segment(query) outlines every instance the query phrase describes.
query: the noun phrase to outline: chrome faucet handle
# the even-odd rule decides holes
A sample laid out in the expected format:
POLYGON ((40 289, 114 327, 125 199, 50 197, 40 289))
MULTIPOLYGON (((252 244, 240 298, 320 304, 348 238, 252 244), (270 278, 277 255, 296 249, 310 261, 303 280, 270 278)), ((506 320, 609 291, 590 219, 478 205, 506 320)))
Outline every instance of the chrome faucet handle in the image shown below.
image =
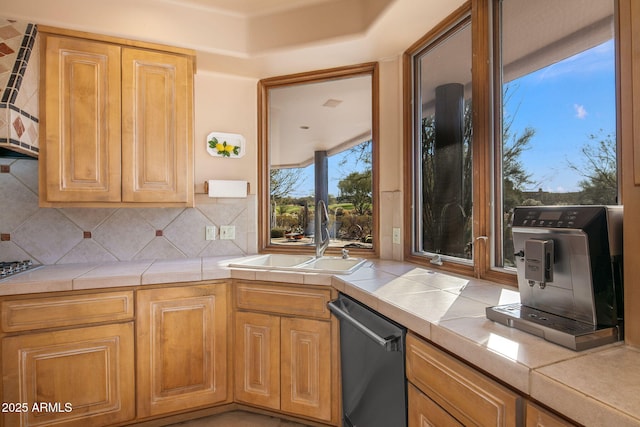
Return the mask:
POLYGON ((316 258, 322 257, 326 249, 330 243, 330 236, 328 228, 329 216, 327 210, 326 203, 321 199, 317 204, 316 208, 315 223, 315 236, 316 258), (326 234, 326 239, 322 237, 326 234))
POLYGON ((344 259, 348 259, 349 257, 349 252, 348 250, 343 248, 342 251, 342 258, 344 259))

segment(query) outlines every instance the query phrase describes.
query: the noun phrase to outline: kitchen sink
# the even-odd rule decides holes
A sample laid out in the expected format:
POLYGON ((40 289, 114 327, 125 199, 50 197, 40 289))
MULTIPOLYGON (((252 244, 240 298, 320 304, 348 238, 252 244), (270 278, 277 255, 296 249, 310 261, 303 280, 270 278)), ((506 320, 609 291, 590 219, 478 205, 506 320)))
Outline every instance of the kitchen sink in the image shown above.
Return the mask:
POLYGON ((316 270, 321 270, 338 274, 342 272, 352 272, 363 264, 367 260, 359 258, 324 257, 324 256, 319 258, 315 258, 303 266, 303 268, 310 268, 316 270))
POLYGON ((363 258, 348 258, 324 256, 319 258, 309 255, 270 254, 266 254, 231 263, 230 262, 229 267, 252 269, 284 271, 310 272, 330 274, 350 274, 359 268, 367 260, 363 258))
POLYGON ((243 260, 229 265, 233 267, 256 268, 264 269, 275 268, 284 268, 293 267, 313 260, 315 257, 311 255, 299 255, 277 254, 267 254, 243 260))

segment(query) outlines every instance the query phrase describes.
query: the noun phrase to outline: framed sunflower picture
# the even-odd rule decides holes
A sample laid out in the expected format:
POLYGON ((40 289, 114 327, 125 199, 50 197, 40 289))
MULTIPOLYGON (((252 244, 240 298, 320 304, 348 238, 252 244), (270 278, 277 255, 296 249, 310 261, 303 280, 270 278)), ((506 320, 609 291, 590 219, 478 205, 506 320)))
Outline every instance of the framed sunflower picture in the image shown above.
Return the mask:
POLYGON ((245 139, 242 135, 230 133, 212 132, 207 137, 207 151, 211 156, 227 158, 239 158, 245 155, 245 139))

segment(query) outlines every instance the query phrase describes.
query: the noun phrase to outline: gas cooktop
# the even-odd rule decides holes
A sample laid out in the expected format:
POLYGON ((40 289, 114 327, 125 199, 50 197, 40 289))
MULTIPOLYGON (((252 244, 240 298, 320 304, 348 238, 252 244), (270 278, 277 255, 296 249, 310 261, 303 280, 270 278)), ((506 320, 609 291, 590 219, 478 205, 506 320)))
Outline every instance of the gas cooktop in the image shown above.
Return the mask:
POLYGON ((39 265, 34 264, 32 260, 25 260, 21 261, 0 262, 0 280, 4 279, 17 274, 39 267, 39 265))

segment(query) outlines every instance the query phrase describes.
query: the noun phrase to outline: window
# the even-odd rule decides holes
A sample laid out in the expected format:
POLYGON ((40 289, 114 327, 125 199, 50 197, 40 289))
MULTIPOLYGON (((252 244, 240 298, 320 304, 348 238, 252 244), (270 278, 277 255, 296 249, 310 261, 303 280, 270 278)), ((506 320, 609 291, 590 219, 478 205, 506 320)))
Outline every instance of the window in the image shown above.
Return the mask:
POLYGON ((416 109, 413 132, 415 143, 412 147, 416 182, 413 192, 418 207, 415 211, 415 250, 419 253, 433 256, 434 262, 439 262, 442 256, 468 260, 472 260, 472 159, 471 140, 472 136, 471 119, 471 27, 468 15, 447 29, 443 36, 428 45, 414 57, 414 97, 416 109))
POLYGON ((617 204, 615 52, 613 15, 614 0, 567 0, 560 2, 532 2, 525 0, 503 0, 501 4, 502 98, 502 156, 501 217, 503 233, 502 258, 496 260, 498 265, 513 266, 513 247, 510 235, 509 222, 514 206, 521 205, 617 204))
POLYGON ((260 249, 281 252, 313 252, 315 248, 315 214, 319 202, 323 201, 327 208, 328 219, 325 224, 329 239, 328 252, 338 252, 343 247, 365 256, 376 252, 377 221, 376 214, 376 177, 375 173, 377 128, 377 64, 371 63, 266 79, 259 81, 260 190, 261 200, 259 214, 260 234, 259 241, 260 249))
POLYGON ((563 1, 493 0, 472 4, 485 6, 483 10, 470 10, 471 2, 458 10, 405 53, 405 75, 411 75, 411 87, 405 91, 412 112, 405 117, 412 132, 406 143, 406 162, 412 171, 412 179, 407 181, 411 248, 406 258, 416 261, 444 262, 443 268, 494 278, 498 276, 512 283, 513 249, 509 224, 514 206, 537 204, 618 204, 616 112, 616 63, 614 29, 614 0, 567 0, 563 1))

